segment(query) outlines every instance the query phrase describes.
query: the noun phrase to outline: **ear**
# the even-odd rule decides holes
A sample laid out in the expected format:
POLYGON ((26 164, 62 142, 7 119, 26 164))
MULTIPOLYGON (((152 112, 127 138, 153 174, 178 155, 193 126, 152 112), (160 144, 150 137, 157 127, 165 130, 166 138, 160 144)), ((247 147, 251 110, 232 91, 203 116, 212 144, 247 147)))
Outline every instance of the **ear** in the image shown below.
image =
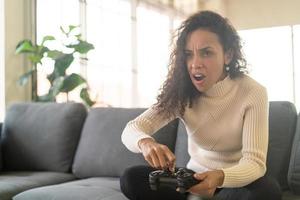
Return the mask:
POLYGON ((233 52, 230 48, 230 50, 228 50, 225 52, 224 59, 225 64, 228 65, 231 61, 233 57, 233 52))

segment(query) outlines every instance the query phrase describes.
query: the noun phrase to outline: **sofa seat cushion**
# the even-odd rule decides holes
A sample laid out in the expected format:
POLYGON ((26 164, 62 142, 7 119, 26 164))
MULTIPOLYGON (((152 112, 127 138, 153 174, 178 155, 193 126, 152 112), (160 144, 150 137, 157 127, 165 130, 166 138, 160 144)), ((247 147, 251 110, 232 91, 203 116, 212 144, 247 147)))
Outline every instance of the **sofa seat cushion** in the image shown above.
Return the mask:
POLYGON ((30 190, 24 192, 14 197, 14 200, 54 200, 52 199, 59 200, 129 200, 121 193, 119 183, 119 178, 112 178, 100 177, 98 178, 94 178, 84 179, 56 185, 43 187, 30 190))
POLYGON ((188 143, 187 132, 184 124, 180 119, 178 126, 176 143, 175 150, 176 162, 176 166, 179 167, 186 167, 187 164, 190 158, 190 156, 188 153, 188 143))
MULTIPOLYGON (((102 176, 111 177, 118 177, 123 174, 123 171, 128 167, 136 165, 147 165, 147 164, 142 155, 130 152, 121 142, 121 135, 127 123, 135 118, 145 110, 140 108, 133 109, 123 108, 95 108, 90 110, 84 125, 73 165, 73 173, 79 178, 102 177, 102 176)), ((154 134, 154 138, 159 142, 168 146, 173 152, 175 144, 178 120, 174 120, 164 127, 159 130, 154 134)))
POLYGON ((49 171, 66 172, 70 171, 71 167, 83 124, 86 116, 86 109, 82 104, 76 103, 17 103, 19 104, 14 104, 8 109, 3 126, 3 131, 1 137, 1 141, 3 157, 3 166, 6 171, 49 171))
POLYGON ((300 200, 300 196, 298 195, 293 194, 291 191, 284 191, 282 194, 282 200, 300 200))
POLYGON ((16 172, 2 172, 0 176, 0 199, 3 200, 11 200, 13 196, 14 196, 19 193, 32 188, 48 185, 56 184, 73 180, 75 179, 74 175, 68 173, 52 172, 41 172, 20 171, 16 172))

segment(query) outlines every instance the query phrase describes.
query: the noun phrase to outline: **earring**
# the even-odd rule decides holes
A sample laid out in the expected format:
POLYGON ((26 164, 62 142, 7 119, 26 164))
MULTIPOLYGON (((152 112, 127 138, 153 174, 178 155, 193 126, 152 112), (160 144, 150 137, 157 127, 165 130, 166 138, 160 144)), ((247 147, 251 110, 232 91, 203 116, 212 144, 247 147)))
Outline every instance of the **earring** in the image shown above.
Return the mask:
POLYGON ((228 65, 225 65, 225 71, 228 72, 229 72, 230 68, 228 65))

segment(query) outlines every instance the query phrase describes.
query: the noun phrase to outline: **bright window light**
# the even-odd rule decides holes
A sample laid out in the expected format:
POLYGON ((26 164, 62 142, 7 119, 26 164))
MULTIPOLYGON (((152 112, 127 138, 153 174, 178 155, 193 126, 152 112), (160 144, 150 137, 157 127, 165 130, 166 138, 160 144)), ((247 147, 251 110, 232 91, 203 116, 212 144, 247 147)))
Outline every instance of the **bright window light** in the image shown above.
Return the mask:
MULTIPOLYGON (((71 25, 79 25, 79 2, 72 0, 53 0, 49 1, 41 0, 37 0, 37 42, 41 44, 43 37, 48 35, 52 35, 61 40, 62 33, 61 35, 60 26, 65 28, 71 25), (55 11, 55 14, 52 12, 55 11)), ((51 73, 53 69, 53 61, 45 59, 41 62, 43 62, 43 66, 39 65, 37 66, 38 72, 38 95, 43 95, 47 93, 50 86, 50 84, 47 79, 47 74, 51 73)), ((80 71, 80 66, 79 62, 74 62, 70 67, 66 73, 74 72, 79 73, 80 71)), ((69 93, 69 100, 79 100, 78 93, 80 91, 73 91, 69 93)), ((63 95, 59 95, 57 98, 57 102, 65 101, 67 97, 63 95)), ((51 43, 52 45, 48 48, 57 48, 58 45, 51 43)))
POLYGON ((139 104, 146 107, 156 102, 156 97, 161 86, 166 77, 167 73, 167 69, 169 54, 170 35, 169 30, 169 18, 168 16, 153 10, 148 9, 142 6, 139 6, 137 12, 137 25, 138 29, 137 33, 138 53, 138 82, 139 104))
POLYGON ((294 51, 294 66, 295 90, 295 102, 299 112, 300 110, 300 55, 300 25, 297 25, 293 27, 294 51))
POLYGON ((239 32, 244 42, 244 52, 249 65, 250 76, 251 76, 267 88, 269 99, 271 101, 287 101, 294 102, 294 92, 293 67, 292 46, 291 27, 287 26, 282 27, 278 27, 249 30, 241 31, 239 32))
POLYGON ((123 0, 103 1, 87 0, 87 40, 95 45, 95 50, 91 51, 88 57, 87 76, 92 95, 96 99, 98 105, 110 106, 131 107, 131 85, 132 78, 131 61, 131 6, 129 2, 123 0))
MULTIPOLYGON (((131 107, 147 107, 154 103, 158 94, 159 89, 166 77, 168 61, 170 52, 169 46, 171 37, 170 32, 172 20, 175 28, 181 23, 178 15, 157 9, 151 5, 140 2, 136 5, 133 1, 125 0, 88 0, 84 1, 64 0, 38 0, 37 5, 37 23, 38 41, 41 41, 42 37, 49 34, 59 37, 59 25, 79 24, 79 21, 84 23, 82 27, 86 40, 94 45, 95 49, 89 52, 87 56, 89 60, 85 63, 74 65, 71 70, 75 70, 75 72, 82 72, 87 79, 92 99, 96 101, 96 106, 131 107), (171 15, 176 19, 170 19, 171 15), (54 16, 52 10, 56 11, 54 16)), ((45 69, 42 69, 39 65, 38 86, 38 94, 41 95, 48 91, 49 85, 46 79, 45 69)), ((73 98, 70 93, 69 99, 77 101, 76 97, 73 98)), ((52 71, 52 67, 47 67, 48 73, 52 71)), ((51 61, 43 61, 44 64, 51 61)), ((47 65, 51 66, 52 62, 47 65)))
MULTIPOLYGON (((169 17, 173 14, 155 8, 145 3, 139 2, 136 8, 130 0, 88 0, 84 1, 64 0, 37 0, 37 39, 39 43, 45 35, 53 35, 59 37, 60 33, 59 26, 77 25, 81 22, 85 23, 82 29, 87 41, 95 45, 95 49, 88 53, 88 63, 75 63, 68 72, 82 73, 87 78, 92 98, 97 101, 97 106, 132 107, 147 107, 156 102, 156 98, 162 85, 166 78, 170 51, 171 28, 176 29, 180 24, 182 19, 177 16, 169 17), (85 12, 81 12, 83 7, 85 12)), ((300 26, 287 26, 238 31, 244 43, 243 51, 249 64, 250 75, 267 88, 270 101, 289 101, 295 103, 299 111, 300 109, 300 57, 295 56, 300 54, 300 26)), ((50 85, 46 79, 46 74, 52 71, 51 61, 44 61, 45 68, 38 67, 38 95, 46 94, 50 85)), ((69 94, 69 100, 80 101, 77 94, 78 90, 69 94)), ((66 99, 61 96, 62 102, 66 99)))

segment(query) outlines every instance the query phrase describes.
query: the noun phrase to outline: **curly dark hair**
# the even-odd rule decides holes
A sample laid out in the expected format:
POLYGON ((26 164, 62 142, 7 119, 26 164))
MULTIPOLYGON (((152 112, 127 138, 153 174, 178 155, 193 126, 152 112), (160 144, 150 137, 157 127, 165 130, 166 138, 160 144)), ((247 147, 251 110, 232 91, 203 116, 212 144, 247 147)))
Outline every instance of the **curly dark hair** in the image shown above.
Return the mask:
POLYGON ((185 53, 187 38, 192 32, 198 29, 204 29, 216 34, 220 42, 224 52, 230 51, 232 58, 230 63, 225 67, 229 67, 228 73, 231 79, 241 76, 247 72, 246 67, 246 61, 241 51, 241 40, 236 30, 227 19, 216 13, 211 11, 200 11, 191 16, 181 24, 175 33, 174 38, 178 38, 175 44, 175 47, 170 56, 169 69, 166 81, 164 83, 157 98, 157 102, 155 106, 159 114, 164 114, 165 117, 169 117, 177 115, 183 116, 186 106, 192 107, 193 103, 201 94, 192 83, 187 69, 185 53))

